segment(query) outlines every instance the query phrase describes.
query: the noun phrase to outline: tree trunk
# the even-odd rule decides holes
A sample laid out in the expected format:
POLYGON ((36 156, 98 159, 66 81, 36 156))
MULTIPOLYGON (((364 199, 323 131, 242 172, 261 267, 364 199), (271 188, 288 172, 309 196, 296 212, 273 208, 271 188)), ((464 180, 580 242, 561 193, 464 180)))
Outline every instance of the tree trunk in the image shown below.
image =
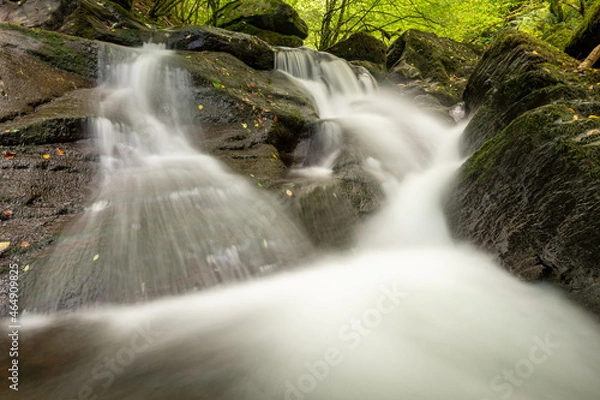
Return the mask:
POLYGON ((577 69, 580 71, 582 71, 593 66, 600 57, 600 45, 597 45, 590 53, 583 62, 579 65, 577 69))

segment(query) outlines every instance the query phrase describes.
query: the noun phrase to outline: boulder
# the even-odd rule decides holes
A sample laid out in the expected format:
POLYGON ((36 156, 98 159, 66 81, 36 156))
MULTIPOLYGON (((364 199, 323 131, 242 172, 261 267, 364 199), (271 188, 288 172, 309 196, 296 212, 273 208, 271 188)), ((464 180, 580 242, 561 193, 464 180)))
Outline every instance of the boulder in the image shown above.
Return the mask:
POLYGON ((153 41, 160 43, 165 43, 169 49, 200 52, 204 51, 225 52, 230 54, 242 61, 252 68, 259 70, 271 70, 274 66, 274 51, 268 44, 256 37, 245 34, 212 27, 200 26, 187 26, 158 31, 153 34, 153 41))
POLYGON ((463 135, 463 148, 466 153, 471 153, 480 147, 483 143, 496 135, 518 116, 524 112, 548 103, 564 99, 568 100, 584 98, 594 94, 597 89, 590 90, 589 86, 595 84, 575 71, 577 62, 551 46, 522 33, 510 32, 500 36, 487 50, 468 81, 464 95, 467 113, 473 117, 463 135))
POLYGON ((598 4, 589 10, 584 20, 580 25, 564 49, 566 53, 575 58, 581 60, 585 59, 590 52, 600 43, 600 4, 598 4))
POLYGON ((460 43, 447 38, 441 38, 432 33, 410 29, 405 32, 387 49, 386 60, 386 67, 389 72, 389 79, 393 82, 401 85, 412 96, 419 94, 430 94, 434 96, 445 106, 451 106, 459 102, 468 79, 480 57, 481 52, 479 48, 472 45, 460 43))
POLYGON ((592 311, 600 312, 600 272, 598 268, 600 219, 600 104, 597 85, 600 75, 595 70, 580 74, 575 71, 577 63, 552 47, 519 33, 506 33, 490 46, 470 80, 464 97, 470 110, 477 110, 466 130, 467 149, 476 150, 463 165, 456 182, 449 192, 446 210, 450 227, 457 238, 469 241, 495 255, 507 269, 526 281, 546 280, 565 288, 571 296, 592 311))
MULTIPOLYGON (((98 151, 90 137, 88 122, 95 114, 95 83, 99 53, 111 52, 112 45, 63 35, 55 32, 27 29, 14 25, 0 25, 0 157, 0 216, 5 209, 11 212, 0 221, 0 242, 9 241, 11 245, 0 253, 0 265, 5 266, 14 261, 22 266, 37 262, 52 252, 52 246, 61 230, 79 216, 100 184, 98 151)), ((310 136, 311 125, 317 118, 311 97, 292 84, 284 74, 272 70, 259 72, 230 54, 193 47, 196 51, 180 51, 172 57, 173 64, 190 72, 195 123, 190 129, 194 144, 218 158, 261 188, 285 195, 283 185, 291 160, 291 154, 301 139, 310 136)), ((209 29, 208 44, 221 32, 228 46, 210 48, 229 51, 249 61, 273 56, 270 47, 258 39, 241 34, 209 29)), ((173 48, 186 41, 185 36, 200 33, 191 31, 183 35, 182 43, 173 38, 173 48)), ((6 311, 0 301, 0 313, 6 311)))
MULTIPOLYGON (((222 28, 250 33, 252 29, 256 28, 263 31, 270 31, 287 36, 294 36, 300 39, 305 39, 308 35, 308 29, 307 24, 303 21, 295 10, 289 5, 280 0, 261 0, 257 1, 249 0, 238 0, 229 3, 220 10, 217 25, 222 28)), ((263 39, 267 38, 263 33, 263 39)))
POLYGON ((129 46, 139 46, 144 42, 146 26, 131 13, 131 0, 110 1, 80 0, 28 0, 30 1, 16 3, 4 2, 0 5, 0 22, 4 22, 16 24, 26 28, 38 28, 57 31, 69 35, 98 40, 129 46), (130 5, 124 9, 123 5, 130 5))
POLYGON ((227 26, 227 29, 234 31, 240 32, 255 36, 275 46, 292 47, 299 47, 303 45, 303 40, 297 36, 291 35, 286 35, 269 30, 261 29, 243 22, 241 23, 227 26))
POLYGON ((339 42, 324 51, 327 52, 349 61, 367 61, 376 64, 384 64, 386 60, 385 56, 386 52, 386 47, 384 43, 366 32, 361 31, 354 33, 345 40, 339 42))

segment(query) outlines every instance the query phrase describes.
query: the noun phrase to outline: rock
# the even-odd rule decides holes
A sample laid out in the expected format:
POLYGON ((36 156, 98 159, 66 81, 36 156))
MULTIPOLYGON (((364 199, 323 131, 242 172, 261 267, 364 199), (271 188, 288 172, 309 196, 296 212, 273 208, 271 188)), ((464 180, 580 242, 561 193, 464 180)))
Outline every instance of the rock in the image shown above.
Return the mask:
POLYGON ((505 129, 483 145, 464 165, 448 203, 447 212, 449 223, 456 237, 468 240, 497 256, 503 265, 513 273, 526 280, 547 280, 563 287, 578 301, 592 311, 600 314, 600 270, 598 266, 600 233, 600 120, 584 116, 600 114, 600 102, 574 102, 545 105, 524 113, 509 124, 505 129), (574 121, 572 109, 582 118, 574 121))
POLYGON ((575 58, 581 60, 585 59, 590 52, 600 43, 600 3, 588 11, 586 17, 574 34, 565 48, 565 52, 575 58))
POLYGON ((452 106, 460 101, 468 78, 475 67, 480 55, 480 50, 476 46, 459 43, 447 38, 441 38, 432 33, 410 29, 405 32, 387 49, 386 60, 386 67, 389 72, 389 79, 393 82, 408 86, 411 95, 419 94, 430 94, 434 96, 445 106, 452 106))
POLYGON ((26 28, 39 28, 57 31, 65 34, 130 46, 140 46, 144 41, 145 25, 131 13, 131 0, 108 1, 82 0, 29 0, 21 4, 17 3, 3 2, 0 6, 0 22, 14 23, 26 28))
POLYGON ((384 64, 386 60, 385 56, 386 52, 386 47, 384 43, 366 32, 361 31, 354 33, 347 39, 339 42, 324 51, 327 52, 349 61, 356 61, 358 60, 371 62, 375 64, 384 64))
MULTIPOLYGON (((14 25, 0 25, 0 88, 4 91, 0 100, 0 208, 14 210, 13 217, 1 222, 0 240, 12 242, 10 247, 0 255, 0 266, 15 262, 23 266, 45 257, 50 252, 58 234, 68 224, 78 217, 100 183, 98 151, 90 139, 87 123, 95 114, 95 81, 99 50, 110 51, 110 45, 66 36, 59 33, 27 29, 14 25), (19 246, 22 241, 30 243, 27 247, 19 246)), ((196 125, 189 128, 196 146, 215 155, 232 168, 266 190, 280 191, 291 161, 290 155, 301 138, 309 136, 312 122, 317 119, 310 96, 294 86, 284 74, 273 71, 257 71, 228 53, 204 50, 198 52, 182 51, 172 57, 174 65, 188 70, 191 76, 196 125)), ((226 31, 229 35, 222 38, 230 47, 221 48, 259 64, 261 56, 272 57, 271 48, 259 39, 226 31), (242 49, 253 43, 258 54, 253 58, 249 49, 242 49)), ((209 32, 215 37, 223 31, 216 29, 209 32)))
POLYGON ((243 22, 241 23, 227 26, 227 29, 234 31, 240 32, 255 36, 267 42, 272 45, 287 47, 299 47, 303 45, 303 40, 297 36, 291 35, 286 35, 268 30, 261 29, 243 22))
POLYGON ((229 3, 221 9, 217 25, 222 28, 234 30, 242 29, 245 33, 247 28, 243 25, 249 25, 262 30, 275 32, 287 36, 295 36, 301 39, 305 39, 308 35, 308 28, 306 23, 301 19, 296 11, 289 5, 280 0, 238 0, 229 3))
POLYGON ((576 72, 577 62, 551 46, 519 33, 504 33, 491 45, 473 74, 465 92, 465 100, 470 111, 477 110, 465 131, 465 146, 468 151, 475 151, 462 167, 454 187, 450 190, 446 209, 450 227, 457 238, 467 240, 495 255, 508 270, 525 280, 547 280, 565 288, 573 298, 595 312, 600 312, 600 272, 598 268, 600 220, 600 142, 600 103, 596 83, 600 78, 598 71, 576 72))
POLYGON ((466 153, 471 153, 507 126, 511 121, 524 112, 551 102, 566 99, 585 98, 590 95, 589 83, 596 84, 588 79, 582 79, 575 70, 577 62, 553 47, 524 34, 512 32, 500 36, 485 53, 468 82, 464 95, 467 113, 473 116, 463 135, 463 147, 466 153))
POLYGON ((273 69, 274 63, 274 53, 272 48, 265 42, 253 36, 212 27, 198 26, 185 26, 157 32, 153 34, 153 41, 166 44, 168 48, 176 50, 225 52, 230 54, 242 61, 251 67, 260 70, 269 70, 273 69))

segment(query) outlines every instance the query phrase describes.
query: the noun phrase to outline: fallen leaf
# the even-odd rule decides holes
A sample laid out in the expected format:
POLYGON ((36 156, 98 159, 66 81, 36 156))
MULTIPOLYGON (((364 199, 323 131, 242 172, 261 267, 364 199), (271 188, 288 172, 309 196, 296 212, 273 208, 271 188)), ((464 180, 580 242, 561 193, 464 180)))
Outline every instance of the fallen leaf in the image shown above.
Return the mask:
POLYGON ((288 189, 286 191, 286 195, 290 197, 293 195, 292 191, 288 189))
POLYGON ((17 153, 15 152, 6 151, 5 150, 4 155, 5 160, 9 160, 15 158, 17 153))
POLYGON ((568 108, 569 111, 573 113, 577 112, 572 108, 568 108))
POLYGON ((99 254, 97 254, 93 257, 93 261, 95 261, 99 259, 99 254))
POLYGON ((268 243, 266 239, 263 239, 263 246, 266 248, 268 248, 268 243))
POLYGON ((13 215, 13 211, 10 209, 6 209, 2 211, 3 215, 9 218, 11 218, 13 215))
POLYGON ((241 123, 241 125, 243 128, 247 128, 248 124, 247 126, 247 123, 241 123))
POLYGON ((30 266, 29 264, 27 265, 23 268, 23 272, 27 272, 29 270, 30 266))
POLYGON ((533 50, 532 53, 536 55, 539 53, 535 50, 533 50))
POLYGON ((7 249, 10 245, 10 242, 8 241, 4 241, 6 242, 0 242, 0 252, 2 252, 7 249))
POLYGON ((573 120, 578 120, 579 118, 577 114, 573 115, 573 120))
POLYGON ((259 182, 257 184, 259 187, 263 187, 263 185, 259 182))
POLYGON ((45 159, 49 159, 51 157, 50 154, 44 154, 41 156, 45 159))
POLYGON ((60 156, 64 156, 65 154, 65 150, 62 148, 56 148, 56 154, 60 156))
POLYGON ((276 122, 278 121, 278 117, 276 114, 273 118, 273 121, 276 122))
POLYGON ((596 115, 589 115, 588 118, 593 119, 600 119, 600 117, 596 115))
POLYGON ((198 104, 198 109, 201 110, 203 110, 204 107, 201 103, 199 106, 198 104))
POLYGON ((22 241, 21 243, 20 241, 20 247, 24 247, 25 248, 30 246, 31 245, 30 243, 26 241, 22 241))

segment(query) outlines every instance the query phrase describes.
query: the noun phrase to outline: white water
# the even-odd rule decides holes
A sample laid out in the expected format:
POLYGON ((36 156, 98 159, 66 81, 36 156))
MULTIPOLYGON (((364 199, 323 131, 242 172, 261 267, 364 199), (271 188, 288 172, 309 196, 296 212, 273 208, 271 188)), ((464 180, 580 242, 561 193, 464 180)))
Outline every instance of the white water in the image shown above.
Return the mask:
POLYGON ((142 49, 133 50, 110 45, 103 48, 99 57, 101 101, 98 105, 100 116, 92 123, 100 145, 104 177, 104 182, 92 205, 78 221, 64 233, 54 253, 45 265, 32 267, 31 281, 26 282, 26 303, 29 309, 47 311, 106 303, 129 303, 213 286, 267 274, 295 264, 312 250, 307 238, 287 216, 276 201, 231 172, 213 157, 199 152, 189 144, 188 135, 202 133, 193 124, 194 103, 187 74, 172 65, 171 53, 156 45, 148 45, 142 49))
POLYGON ((365 163, 382 182, 390 199, 383 209, 359 234, 360 240, 353 254, 333 256, 298 270, 244 284, 139 305, 77 313, 67 316, 32 317, 22 323, 29 328, 28 346, 38 346, 49 365, 67 351, 70 356, 63 363, 68 373, 48 371, 43 380, 23 379, 23 395, 38 398, 76 397, 81 392, 104 399, 191 399, 262 400, 266 399, 361 400, 445 400, 450 399, 597 400, 600 392, 600 331, 597 323, 558 293, 546 287, 525 285, 503 271, 488 258, 451 241, 441 209, 444 189, 460 164, 456 147, 459 131, 449 131, 400 100, 364 95, 338 123, 365 143, 365 163), (59 336, 66 349, 44 346, 48 330, 59 336))

